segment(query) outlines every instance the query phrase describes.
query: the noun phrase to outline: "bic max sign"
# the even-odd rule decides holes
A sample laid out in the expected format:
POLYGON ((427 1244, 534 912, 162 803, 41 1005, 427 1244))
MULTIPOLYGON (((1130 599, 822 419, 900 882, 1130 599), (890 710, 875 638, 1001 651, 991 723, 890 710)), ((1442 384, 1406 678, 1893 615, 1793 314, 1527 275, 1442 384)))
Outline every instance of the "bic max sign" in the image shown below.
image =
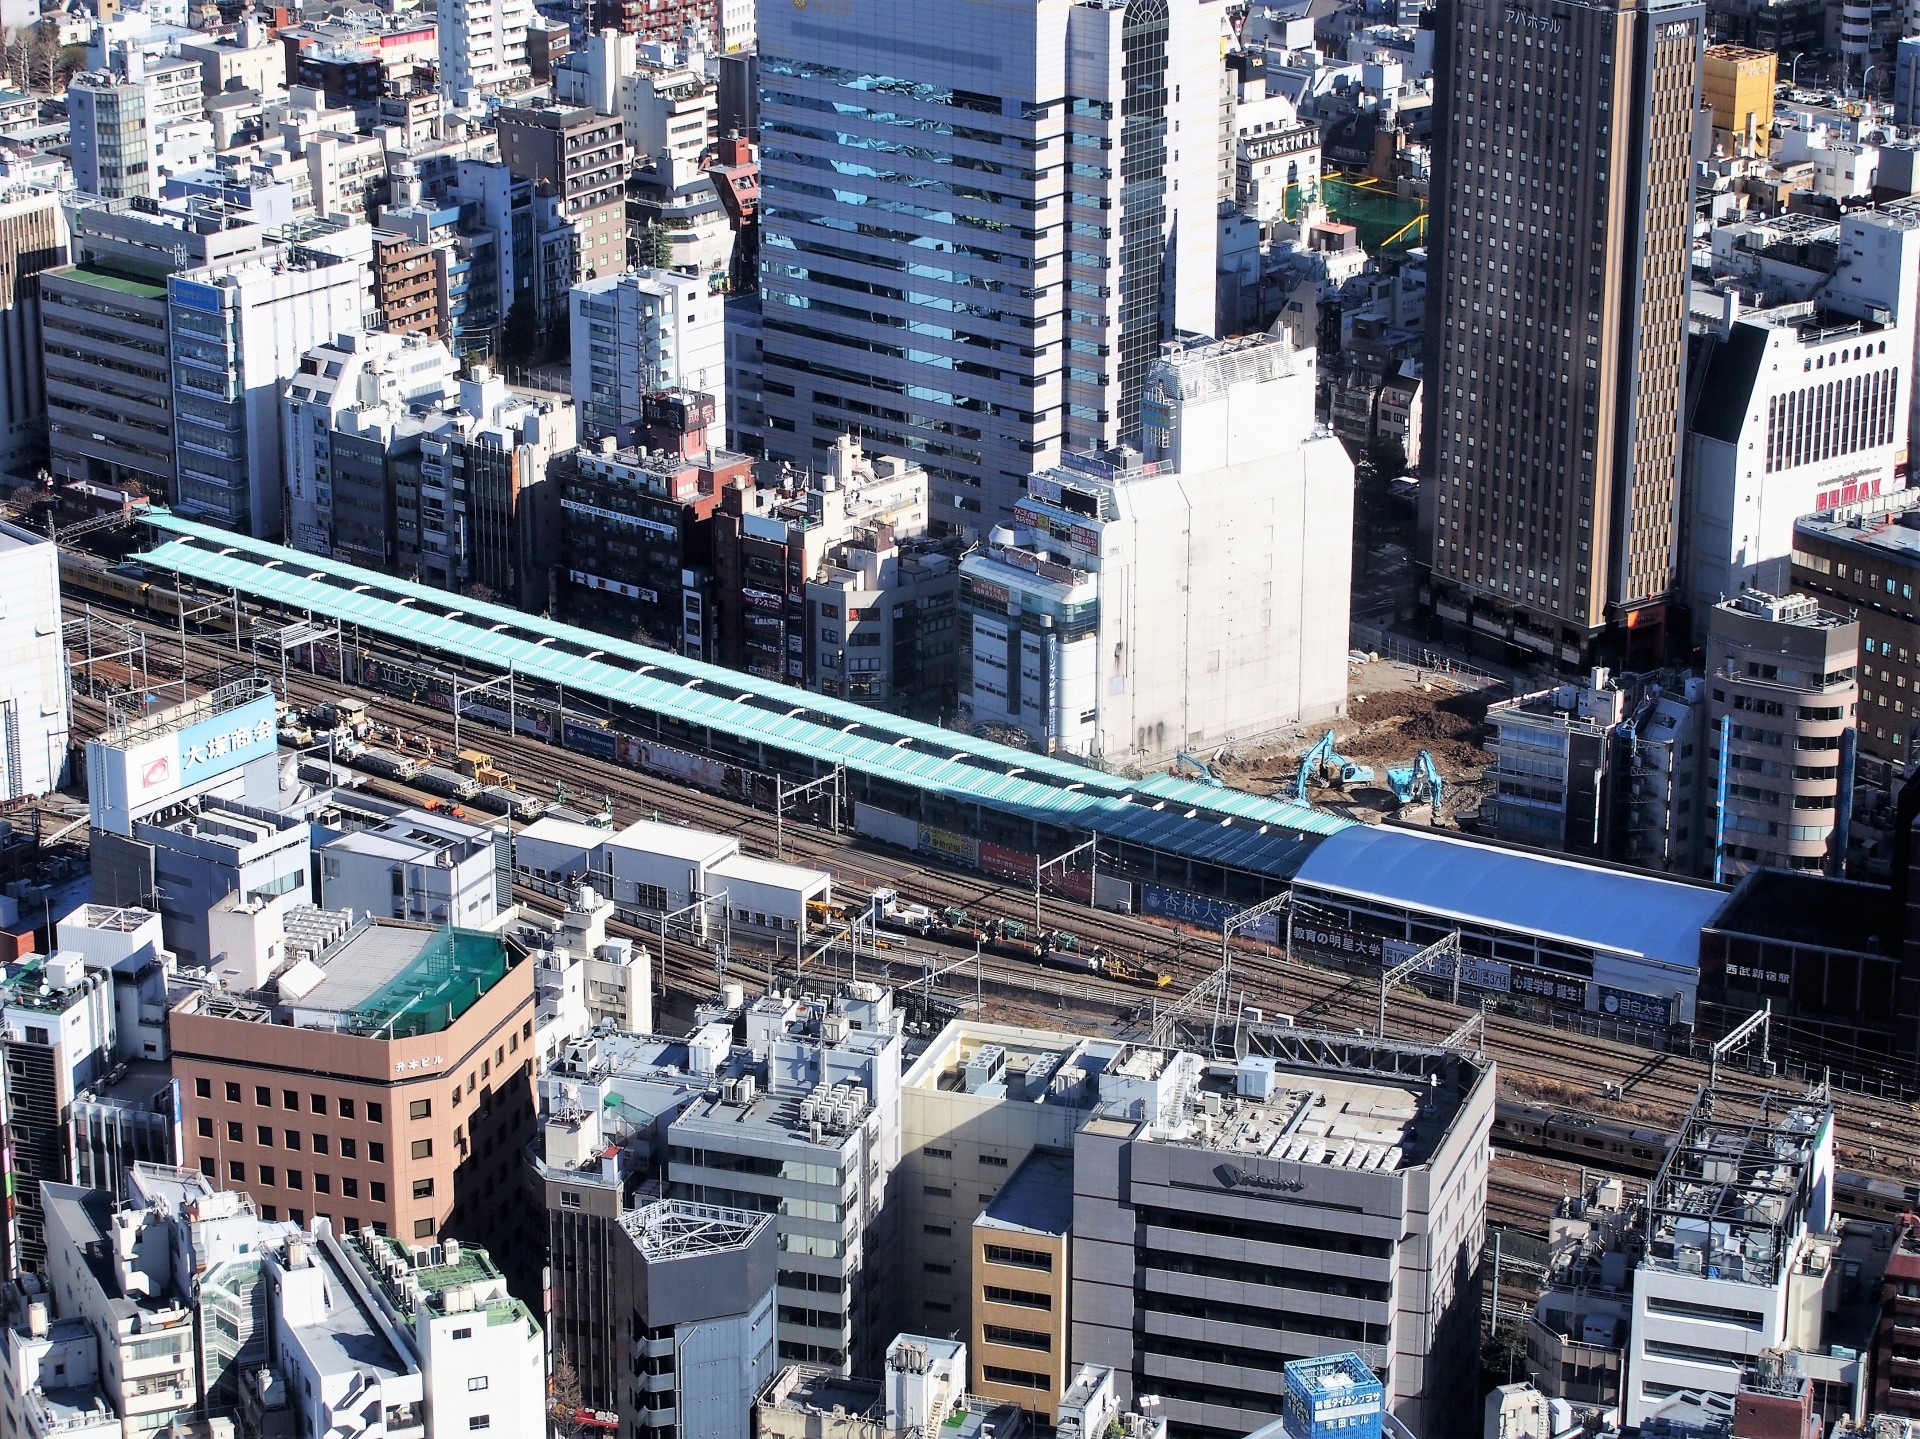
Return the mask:
POLYGON ((1232 1165, 1220 1165, 1214 1172, 1224 1188, 1231 1190, 1244 1188, 1271 1193, 1301 1193, 1306 1188, 1304 1181, 1268 1175, 1242 1169, 1232 1165))

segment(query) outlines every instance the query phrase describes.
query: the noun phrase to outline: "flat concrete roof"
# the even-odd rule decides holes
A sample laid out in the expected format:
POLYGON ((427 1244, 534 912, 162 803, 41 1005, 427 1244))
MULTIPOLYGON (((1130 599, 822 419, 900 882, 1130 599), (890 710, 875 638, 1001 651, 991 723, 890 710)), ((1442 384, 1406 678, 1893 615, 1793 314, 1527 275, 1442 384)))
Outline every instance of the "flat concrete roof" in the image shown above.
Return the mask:
POLYGON ((984 1213, 975 1222, 978 1227, 1056 1236, 1065 1235, 1071 1227, 1073 1207, 1073 1165, 1070 1153, 1037 1148, 1030 1153, 996 1195, 984 1213))

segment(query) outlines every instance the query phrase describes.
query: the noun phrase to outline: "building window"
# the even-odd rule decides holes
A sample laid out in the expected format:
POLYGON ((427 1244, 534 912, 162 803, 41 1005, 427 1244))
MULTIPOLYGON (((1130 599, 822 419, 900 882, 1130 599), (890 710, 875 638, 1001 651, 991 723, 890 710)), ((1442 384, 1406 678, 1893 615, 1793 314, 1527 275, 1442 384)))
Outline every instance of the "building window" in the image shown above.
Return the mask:
POLYGON ((301 1170, 289 1168, 286 1172, 286 1187, 295 1190, 304 1189, 304 1176, 301 1170))
POLYGON ((409 1118, 415 1120, 423 1119, 429 1117, 431 1106, 430 1099, 423 1098, 410 1101, 409 1106, 409 1118))
POLYGON ((216 1177, 214 1159, 210 1156, 200 1158, 199 1165, 201 1173, 211 1180, 216 1177))
POLYGON ((923 1153, 926 1157, 948 1159, 952 1158, 952 1150, 928 1146, 923 1148, 923 1153))
POLYGON ((284 1132, 284 1144, 285 1148, 296 1151, 302 1149, 301 1136, 299 1131, 289 1129, 284 1132))
POLYGON ((412 1142, 410 1152, 413 1159, 426 1159, 432 1157, 432 1139, 420 1139, 412 1142))
POLYGON ((199 1117, 196 1122, 198 1135, 203 1138, 212 1138, 214 1133, 213 1121, 207 1117, 199 1117))
POLYGON ((370 1162, 377 1163, 384 1163, 384 1143, 379 1141, 370 1141, 368 1145, 368 1157, 370 1162))
POLYGON ((236 1082, 228 1082, 225 1086, 225 1095, 227 1102, 237 1103, 241 1102, 241 1086, 236 1082))
POLYGON ((312 1113, 324 1116, 328 1111, 326 1096, 318 1093, 310 1094, 310 1108, 312 1113))
POLYGON ((342 1137, 339 1144, 339 1151, 342 1158, 353 1159, 357 1157, 357 1141, 351 1138, 342 1137))
POLYGON ((270 1147, 274 1145, 274 1138, 275 1132, 271 1126, 262 1125, 256 1127, 258 1143, 264 1146, 270 1147))
POLYGON ((236 1161, 228 1161, 228 1177, 231 1182, 244 1183, 246 1178, 246 1171, 244 1162, 236 1161))
POLYGON ((328 1174, 316 1172, 313 1178, 313 1187, 315 1192, 321 1194, 331 1194, 331 1178, 328 1174))
POLYGON ((560 1196, 560 1202, 562 1208, 578 1209, 582 1207, 582 1199, 579 1192, 562 1190, 560 1196))
POLYGON ((350 1120, 355 1117, 355 1104, 353 1100, 342 1096, 338 1101, 338 1111, 341 1118, 350 1120))
POLYGON ((472 1328, 461 1328, 451 1331, 451 1338, 456 1341, 468 1339, 472 1337, 472 1328))
POLYGON ((432 1238, 435 1232, 435 1221, 430 1218, 422 1218, 414 1221, 413 1232, 415 1238, 432 1238))
POLYGON ((289 1089, 283 1091, 282 1096, 283 1107, 288 1110, 293 1110, 297 1111, 300 1107, 298 1091, 289 1089))
POLYGON ((343 1176, 341 1182, 341 1193, 344 1198, 359 1198, 359 1186, 357 1177, 343 1176))
POLYGON ((369 1182, 369 1199, 375 1203, 386 1203, 386 1187, 384 1182, 375 1180, 369 1182))
POLYGON ((259 1169, 259 1183, 263 1186, 274 1186, 277 1182, 277 1172, 274 1166, 262 1164, 259 1169))
POLYGON ((366 1117, 369 1123, 383 1123, 383 1106, 380 1102, 368 1101, 366 1105, 366 1117))
POLYGON ((197 1077, 194 1082, 195 1088, 196 1098, 211 1099, 211 1080, 206 1077, 197 1077))
POLYGON ((434 1193, 434 1181, 432 1177, 413 1180, 412 1187, 413 1199, 423 1199, 432 1197, 434 1193))
POLYGON ((260 1107, 272 1107, 272 1092, 269 1086, 256 1086, 255 1093, 255 1104, 260 1107))
POLYGON ((1001 1157, 982 1154, 977 1157, 980 1164, 992 1167, 1007 1167, 1008 1161, 1005 1157, 1001 1157))
POLYGON ((244 1142, 244 1127, 239 1121, 228 1121, 227 1126, 227 1138, 229 1142, 239 1143, 244 1142))
POLYGON ((314 1134, 311 1138, 311 1147, 314 1153, 323 1155, 328 1153, 329 1147, 328 1136, 321 1134, 314 1134))
POLYGON ((489 1386, 489 1378, 483 1375, 470 1377, 467 1382, 468 1392, 478 1392, 487 1390, 489 1386))

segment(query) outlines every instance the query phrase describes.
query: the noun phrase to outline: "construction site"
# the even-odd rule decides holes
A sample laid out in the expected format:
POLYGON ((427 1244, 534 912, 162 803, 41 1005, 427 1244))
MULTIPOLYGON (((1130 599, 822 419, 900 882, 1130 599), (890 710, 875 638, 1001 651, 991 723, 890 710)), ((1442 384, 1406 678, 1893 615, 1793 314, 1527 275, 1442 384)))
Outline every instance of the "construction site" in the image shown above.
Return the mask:
POLYGON ((1297 796, 1365 822, 1395 817, 1411 822, 1472 829, 1494 757, 1485 747, 1487 708, 1508 695, 1507 687, 1356 651, 1351 663, 1348 714, 1328 731, 1294 733, 1244 753, 1231 748, 1211 760, 1211 769, 1229 784, 1255 793, 1297 796))

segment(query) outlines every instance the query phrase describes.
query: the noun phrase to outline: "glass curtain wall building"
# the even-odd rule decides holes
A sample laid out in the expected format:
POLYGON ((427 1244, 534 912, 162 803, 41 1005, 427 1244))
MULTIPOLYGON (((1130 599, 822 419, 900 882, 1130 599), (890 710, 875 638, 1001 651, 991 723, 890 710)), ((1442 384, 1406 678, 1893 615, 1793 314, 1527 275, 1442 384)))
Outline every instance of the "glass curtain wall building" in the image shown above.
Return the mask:
POLYGON ((1175 329, 1211 332, 1214 320, 1219 14, 1194 0, 1044 1, 1003 9, 947 0, 873 6, 857 0, 814 0, 803 8, 777 6, 761 29, 764 351, 768 454, 817 465, 838 435, 852 431, 873 451, 908 455, 929 471, 937 528, 981 528, 1008 518, 1030 475, 1074 451, 1134 438, 1145 371, 1175 329))

